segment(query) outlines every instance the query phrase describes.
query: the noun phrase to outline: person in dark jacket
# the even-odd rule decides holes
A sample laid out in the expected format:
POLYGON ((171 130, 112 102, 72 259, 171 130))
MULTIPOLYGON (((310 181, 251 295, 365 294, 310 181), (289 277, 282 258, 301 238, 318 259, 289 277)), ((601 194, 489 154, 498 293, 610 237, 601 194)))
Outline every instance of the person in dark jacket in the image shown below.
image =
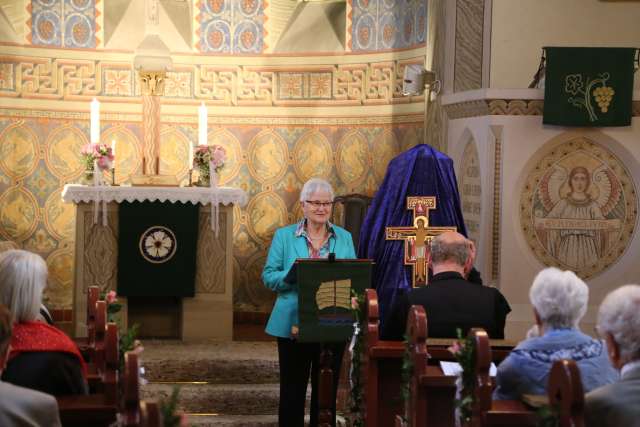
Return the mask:
POLYGON ((83 394, 87 393, 86 376, 86 365, 76 345, 68 336, 58 329, 44 322, 37 321, 42 303, 42 294, 46 285, 48 272, 46 263, 39 255, 23 250, 10 250, 0 254, 0 304, 4 304, 11 311, 14 321, 11 347, 6 368, 1 375, 3 381, 56 396, 75 394, 83 394))
POLYGON ((511 310, 504 296, 495 288, 482 286, 465 279, 471 270, 473 261, 473 244, 467 239, 457 232, 446 232, 432 239, 429 255, 429 265, 433 272, 429 284, 423 287, 412 289, 395 300, 389 315, 382 327, 381 340, 401 340, 406 331, 406 322, 409 310, 412 305, 421 305, 425 308, 428 324, 428 335, 432 338, 443 338, 456 337, 458 328, 465 334, 473 327, 485 328, 491 339, 503 339, 506 316, 511 310))

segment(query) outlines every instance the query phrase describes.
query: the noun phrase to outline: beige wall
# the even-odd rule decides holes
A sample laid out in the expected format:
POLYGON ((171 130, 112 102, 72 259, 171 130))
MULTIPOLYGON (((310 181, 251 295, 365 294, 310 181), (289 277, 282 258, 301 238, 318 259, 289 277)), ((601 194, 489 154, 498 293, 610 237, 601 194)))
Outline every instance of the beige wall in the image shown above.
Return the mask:
MULTIPOLYGON (((490 88, 527 88, 538 66, 542 46, 586 46, 603 47, 607 46, 630 47, 640 47, 640 2, 605 2, 598 0, 492 0, 490 88)), ((635 80, 635 88, 640 89, 640 79, 635 80)))

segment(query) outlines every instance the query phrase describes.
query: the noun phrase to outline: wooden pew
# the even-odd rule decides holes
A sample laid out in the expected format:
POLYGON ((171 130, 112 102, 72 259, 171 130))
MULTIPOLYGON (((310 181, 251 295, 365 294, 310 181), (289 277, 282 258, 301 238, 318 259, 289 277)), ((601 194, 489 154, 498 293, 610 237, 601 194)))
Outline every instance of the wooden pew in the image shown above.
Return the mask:
POLYGON ((61 421, 64 426, 87 426, 87 420, 91 420, 90 426, 107 426, 114 422, 116 418, 118 399, 118 341, 117 324, 110 323, 105 327, 104 362, 104 369, 96 376, 97 388, 96 393, 87 395, 56 396, 58 403, 61 421))
POLYGON ((159 404, 154 401, 140 401, 140 393, 139 374, 140 368, 138 356, 135 352, 128 352, 125 354, 124 379, 123 406, 121 413, 122 426, 127 427, 159 427, 163 425, 163 420, 159 404))
MULTIPOLYGON (((413 366, 413 372, 409 384, 409 401, 405 402, 404 415, 409 427, 455 427, 454 409, 455 389, 456 376, 446 376, 439 366, 431 365, 427 363, 430 356, 430 349, 427 345, 428 325, 426 313, 423 307, 413 305, 410 310, 407 325, 408 349, 413 366)), ((397 415, 396 422, 397 426, 403 425, 397 415)))
POLYGON ((87 290, 87 316, 86 320, 87 330, 87 338, 77 338, 75 341, 79 348, 81 353, 86 361, 90 361, 93 356, 95 337, 95 328, 96 306, 99 296, 100 291, 98 286, 89 286, 87 290))
POLYGON ((584 392, 581 380, 579 369, 576 363, 571 360, 560 360, 553 363, 549 378, 548 391, 549 404, 553 407, 557 408, 559 419, 559 427, 584 427, 584 392))
MULTIPOLYGON (((403 404, 401 396, 401 374, 402 360, 405 350, 403 341, 384 341, 379 339, 379 308, 376 290, 368 289, 365 295, 365 307, 366 323, 363 328, 364 340, 364 353, 362 357, 363 399, 363 411, 365 427, 384 427, 394 425, 396 415, 403 414, 403 404)), ((430 364, 443 360, 454 360, 453 355, 447 350, 454 338, 441 339, 427 339, 430 357, 430 364)), ((490 356, 496 364, 502 361, 513 347, 513 343, 503 340, 491 340, 491 346, 496 348, 496 352, 490 356)))
POLYGON ((472 337, 475 348, 475 386, 473 391, 474 397, 474 403, 472 407, 471 427, 502 425, 535 426, 537 422, 535 415, 521 400, 492 400, 493 384, 489 373, 491 361, 491 350, 487 333, 483 329, 475 328, 469 331, 469 336, 472 337))
MULTIPOLYGON (((480 329, 475 329, 469 332, 476 348, 476 363, 475 402, 472 412, 472 426, 493 426, 516 425, 520 427, 537 425, 536 413, 519 400, 506 400, 500 401, 492 400, 492 381, 489 375, 490 355, 491 349, 488 344, 488 338, 486 332, 480 329)), ((547 389, 547 395, 548 401, 552 408, 556 407, 561 427, 582 427, 584 423, 583 415, 584 405, 584 393, 578 368, 575 362, 571 360, 557 360, 552 366, 549 377, 547 389)))

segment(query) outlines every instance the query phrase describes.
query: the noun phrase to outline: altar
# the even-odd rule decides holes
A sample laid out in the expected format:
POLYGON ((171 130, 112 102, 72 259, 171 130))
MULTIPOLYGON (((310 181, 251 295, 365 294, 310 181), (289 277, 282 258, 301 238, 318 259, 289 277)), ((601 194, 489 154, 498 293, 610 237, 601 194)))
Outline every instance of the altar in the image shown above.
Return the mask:
POLYGON ((76 204, 75 248, 73 306, 73 329, 76 337, 86 336, 86 315, 87 287, 97 285, 102 291, 117 290, 118 264, 119 207, 122 202, 137 202, 154 201, 200 205, 198 217, 198 235, 196 249, 195 296, 176 299, 167 306, 155 299, 136 298, 136 311, 132 310, 134 300, 119 296, 117 301, 123 304, 120 316, 121 328, 127 328, 127 323, 135 323, 142 318, 147 330, 145 335, 189 340, 208 339, 231 340, 233 335, 233 272, 232 253, 233 205, 245 206, 247 199, 246 193, 242 189, 225 187, 212 188, 190 187, 186 188, 168 187, 86 186, 69 184, 64 187, 62 197, 65 202, 76 204))

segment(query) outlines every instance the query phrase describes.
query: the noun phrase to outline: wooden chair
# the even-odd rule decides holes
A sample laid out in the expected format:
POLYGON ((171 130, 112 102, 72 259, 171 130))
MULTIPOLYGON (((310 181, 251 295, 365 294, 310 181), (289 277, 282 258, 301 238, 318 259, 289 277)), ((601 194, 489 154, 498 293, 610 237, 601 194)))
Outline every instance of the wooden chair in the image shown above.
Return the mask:
POLYGON ((335 207, 332 220, 343 227, 351 233, 356 251, 358 250, 359 239, 360 231, 368 209, 372 202, 372 198, 362 194, 349 194, 347 195, 338 196, 334 199, 335 207), (337 213, 340 218, 335 218, 337 213))
POLYGON ((140 401, 140 389, 139 376, 140 368, 138 355, 132 351, 125 354, 124 378, 123 407, 121 414, 122 425, 126 427, 159 427, 163 425, 162 415, 158 403, 154 401, 140 401))

